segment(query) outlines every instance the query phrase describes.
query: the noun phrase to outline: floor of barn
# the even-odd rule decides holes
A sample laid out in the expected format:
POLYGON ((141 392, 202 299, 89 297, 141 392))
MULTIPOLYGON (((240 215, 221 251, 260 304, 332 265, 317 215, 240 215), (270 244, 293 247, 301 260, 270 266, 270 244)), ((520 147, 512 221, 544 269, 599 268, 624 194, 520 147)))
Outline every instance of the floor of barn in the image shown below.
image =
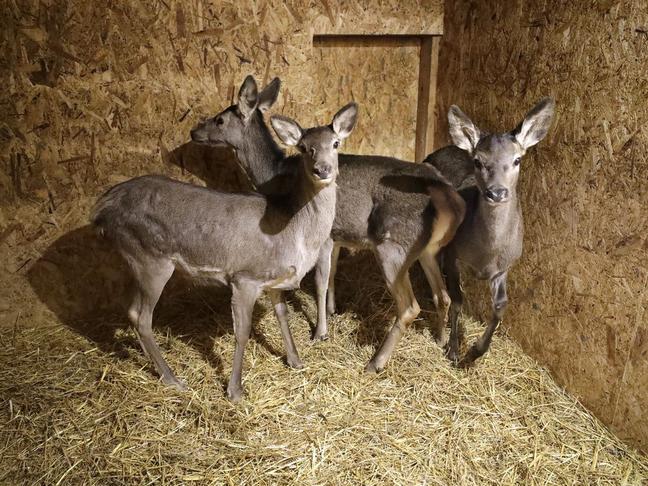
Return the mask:
MULTIPOLYGON (((156 317, 156 337, 173 369, 192 389, 184 393, 161 386, 122 315, 104 317, 99 321, 62 324, 50 311, 42 321, 17 320, 15 324, 0 328, 0 484, 38 484, 291 484, 641 484, 648 480, 648 460, 624 446, 512 341, 498 334, 488 355, 469 371, 452 369, 431 337, 426 321, 421 318, 405 337, 386 370, 376 377, 361 372, 384 332, 388 316, 392 315, 391 302, 369 257, 361 260, 362 272, 343 259, 338 277, 340 315, 331 318, 331 340, 313 345, 308 338, 316 313, 309 288, 291 295, 291 326, 306 368, 298 371, 285 367, 280 334, 267 299, 256 304, 254 333, 246 352, 244 382, 247 398, 237 406, 226 401, 224 392, 234 348, 227 292, 200 287, 161 301, 156 317)), ((482 329, 476 322, 468 322, 467 339, 473 339, 482 329)))

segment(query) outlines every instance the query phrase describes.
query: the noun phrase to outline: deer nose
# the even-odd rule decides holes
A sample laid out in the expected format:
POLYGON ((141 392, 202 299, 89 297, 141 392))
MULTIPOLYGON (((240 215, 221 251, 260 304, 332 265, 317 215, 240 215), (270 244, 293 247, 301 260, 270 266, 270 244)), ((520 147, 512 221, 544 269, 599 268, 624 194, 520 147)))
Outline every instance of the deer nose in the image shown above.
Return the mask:
POLYGON ((326 167, 314 167, 313 170, 313 174, 318 178, 324 180, 324 179, 328 179, 330 176, 330 168, 326 167))
POLYGON ((485 191, 486 198, 494 202, 502 202, 508 198, 509 192, 506 188, 496 187, 494 188, 490 188, 485 191))

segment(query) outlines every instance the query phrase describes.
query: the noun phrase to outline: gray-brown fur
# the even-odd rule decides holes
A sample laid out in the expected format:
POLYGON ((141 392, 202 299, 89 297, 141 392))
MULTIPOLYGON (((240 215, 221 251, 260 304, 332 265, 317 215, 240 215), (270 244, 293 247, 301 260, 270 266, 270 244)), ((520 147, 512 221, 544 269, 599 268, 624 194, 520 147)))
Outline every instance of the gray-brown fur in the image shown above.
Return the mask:
POLYGON ((333 143, 349 134, 355 122, 357 107, 351 103, 338 112, 331 126, 303 130, 292 120, 281 117, 272 118, 273 127, 281 139, 290 145, 298 144, 305 149, 303 154, 290 160, 294 165, 288 190, 280 196, 270 198, 257 194, 237 194, 225 193, 176 181, 160 176, 138 177, 113 187, 98 200, 91 219, 102 234, 112 240, 133 271, 137 289, 129 313, 144 351, 152 360, 164 383, 184 388, 165 362, 151 332, 153 310, 166 283, 176 268, 196 278, 226 285, 232 289, 232 310, 236 343, 232 373, 228 387, 228 395, 234 402, 242 397, 241 378, 244 348, 250 333, 252 308, 260 293, 268 290, 281 328, 289 366, 302 367, 289 330, 282 290, 296 288, 305 274, 316 264, 322 244, 328 239, 334 218, 336 197, 337 151, 333 143), (317 147, 317 154, 311 154, 311 147, 317 147))
POLYGON ((458 188, 466 203, 466 215, 453 240, 443 251, 443 261, 451 303, 449 318, 451 332, 448 347, 448 357, 462 367, 470 365, 487 351, 493 335, 503 316, 508 302, 506 287, 507 275, 510 268, 521 257, 523 244, 523 221, 517 189, 521 158, 529 148, 544 138, 550 126, 554 110, 554 101, 546 97, 530 111, 520 125, 510 133, 498 134, 486 134, 481 132, 457 106, 451 107, 448 116, 451 136, 456 147, 447 147, 430 155, 424 162, 435 166, 458 188), (462 334, 458 321, 463 301, 458 261, 463 262, 473 270, 477 278, 490 281, 493 314, 485 332, 470 348, 463 358, 458 357, 462 334))
MULTIPOLYGON (((360 156, 340 154, 337 208, 330 241, 324 244, 317 264, 315 277, 318 305, 318 322, 314 335, 314 339, 325 339, 327 335, 326 314, 334 311, 334 278, 337 255, 340 245, 371 249, 376 256, 398 308, 398 318, 379 350, 367 366, 367 371, 378 371, 384 367, 402 333, 417 316, 420 311, 411 287, 408 270, 412 263, 420 257, 427 275, 435 276, 427 270, 439 247, 438 242, 453 235, 463 215, 463 201, 436 169, 381 156, 360 156), (431 192, 439 202, 438 207, 431 203, 431 192), (436 224, 442 214, 444 225, 436 224)), ((267 91, 278 92, 278 81, 274 81, 259 94, 256 112, 244 114, 257 92, 254 79, 248 76, 241 87, 238 104, 227 109, 194 129, 192 135, 193 141, 216 144, 225 143, 235 148, 241 163, 260 192, 273 194, 291 168, 279 162, 282 158, 271 138, 257 135, 266 129, 262 115, 269 105, 264 100, 277 98, 267 91), (242 141, 246 137, 255 142, 242 141)), ((438 279, 429 281, 436 296, 441 293, 442 282, 438 279)))

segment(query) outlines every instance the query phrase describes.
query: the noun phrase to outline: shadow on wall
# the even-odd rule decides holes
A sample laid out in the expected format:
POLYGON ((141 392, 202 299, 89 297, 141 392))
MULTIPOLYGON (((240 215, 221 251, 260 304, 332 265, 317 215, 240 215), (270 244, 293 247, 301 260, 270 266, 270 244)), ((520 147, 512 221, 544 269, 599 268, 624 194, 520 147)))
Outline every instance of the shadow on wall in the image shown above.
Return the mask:
MULTIPOLYGON (((85 225, 63 235, 50 245, 28 271, 27 279, 41 301, 67 326, 92 342, 104 352, 115 353, 117 357, 126 358, 131 352, 142 353, 133 333, 117 334, 118 330, 131 327, 126 312, 129 307, 133 282, 130 271, 126 263, 109 242, 97 236, 92 225, 85 225)), ((154 326, 167 328, 169 333, 197 349, 220 375, 223 369, 220 357, 213 355, 214 339, 232 332, 229 289, 216 287, 198 287, 180 275, 174 274, 164 291, 155 310, 154 326)), ((163 155, 166 162, 177 166, 204 181, 208 187, 231 191, 250 190, 246 177, 242 174, 231 150, 186 143, 163 155)), ((260 336, 253 334, 252 338, 274 355, 282 356, 281 350, 275 350, 260 336)), ((254 317, 255 323, 266 310, 257 305, 254 317)))
POLYGON ((184 175, 186 171, 204 182, 206 186, 215 189, 232 192, 243 192, 253 190, 253 186, 244 170, 240 166, 233 149, 226 147, 215 147, 188 142, 179 146, 170 152, 162 148, 162 159, 167 163, 179 167, 184 175))
POLYGON ((27 278, 41 301, 64 323, 77 330, 83 328, 83 334, 102 348, 113 339, 116 327, 108 326, 86 326, 87 322, 95 320, 101 315, 105 316, 119 314, 124 316, 130 284, 130 275, 126 264, 119 254, 111 248, 109 244, 95 235, 94 230, 89 224, 67 233, 56 240, 42 255, 28 271, 27 278))

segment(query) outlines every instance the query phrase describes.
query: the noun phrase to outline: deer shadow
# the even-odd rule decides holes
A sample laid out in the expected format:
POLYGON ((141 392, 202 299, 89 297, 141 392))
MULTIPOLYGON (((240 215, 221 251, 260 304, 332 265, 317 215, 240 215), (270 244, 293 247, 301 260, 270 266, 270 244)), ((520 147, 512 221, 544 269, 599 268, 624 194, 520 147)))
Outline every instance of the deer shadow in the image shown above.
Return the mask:
MULTIPOLYGON (((67 233, 55 241, 30 268, 27 273, 27 279, 39 298, 66 326, 93 343, 101 350, 122 359, 128 359, 131 352, 142 353, 134 334, 118 332, 131 327, 126 312, 130 304, 133 283, 130 271, 123 259, 108 242, 97 236, 91 226, 87 225, 67 233)), ((155 309, 154 327, 165 331, 192 347, 221 375, 223 371, 223 360, 213 352, 216 339, 232 333, 229 288, 197 285, 180 274, 174 274, 165 288, 155 309)), ((282 356, 281 352, 270 345, 263 337, 254 332, 252 338, 272 355, 282 356)), ((252 322, 257 322, 268 311, 263 304, 257 303, 252 322)))
MULTIPOLYGON (((359 324, 355 334, 355 342, 361 346, 370 346, 377 349, 394 322, 396 315, 395 303, 388 290, 378 264, 372 252, 361 252, 351 253, 342 248, 336 278, 336 315, 329 318, 329 326, 334 333, 335 322, 339 315, 349 313, 358 318, 359 324)), ((415 262, 409 271, 415 295, 422 309, 420 317, 412 325, 412 329, 420 332, 428 328, 434 336, 439 326, 443 325, 439 312, 434 309, 431 292, 422 268, 415 262)), ((314 330, 314 324, 305 310, 306 306, 298 294, 292 302, 295 310, 303 314, 314 330)), ((314 294, 314 279, 308 279, 303 287, 314 294)))
MULTIPOLYGON (((57 317, 65 325, 94 344, 101 350, 126 360, 132 352, 142 353, 133 333, 119 332, 130 327, 126 312, 131 302, 133 281, 127 264, 109 242, 98 236, 90 224, 65 233, 49 246, 27 272, 27 279, 38 297, 57 317)), ((223 375, 223 361, 214 352, 214 342, 221 337, 232 332, 229 289, 222 287, 201 287, 176 272, 166 286, 155 309, 154 328, 163 329, 198 351, 219 375, 223 375)), ((166 161, 203 180, 207 186, 222 190, 248 190, 249 181, 241 171, 231 150, 186 143, 162 155, 166 161)), ((262 336, 253 331, 251 338, 273 355, 281 357, 283 353, 276 349, 262 336)), ((253 314, 253 324, 268 310, 259 302, 253 314)))
POLYGON ((254 190, 254 186, 239 162, 233 149, 225 146, 212 146, 187 142, 170 151, 162 150, 163 161, 170 165, 179 167, 182 175, 190 174, 203 181, 207 187, 228 192, 245 192, 254 190))

